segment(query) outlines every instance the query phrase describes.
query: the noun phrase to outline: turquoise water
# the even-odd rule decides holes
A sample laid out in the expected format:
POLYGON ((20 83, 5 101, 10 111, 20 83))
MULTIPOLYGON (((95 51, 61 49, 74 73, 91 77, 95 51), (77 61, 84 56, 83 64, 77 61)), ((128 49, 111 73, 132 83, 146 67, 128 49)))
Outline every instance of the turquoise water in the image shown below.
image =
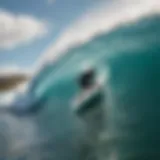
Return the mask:
MULTIPOLYGON (((160 119, 160 40, 160 15, 154 15, 129 24, 123 25, 115 29, 109 33, 104 33, 95 37, 91 41, 74 48, 69 49, 63 58, 54 64, 47 64, 45 68, 35 77, 31 83, 30 88, 27 94, 33 101, 33 105, 28 105, 22 115, 9 113, 15 121, 15 125, 19 120, 21 125, 20 130, 28 123, 34 125, 33 129, 26 135, 22 132, 22 137, 28 136, 33 140, 28 144, 25 140, 22 149, 24 154, 18 157, 21 159, 35 159, 76 160, 86 159, 92 155, 91 159, 96 159, 97 154, 99 159, 116 160, 137 160, 160 159, 160 129, 159 125, 160 119), (88 132, 87 123, 78 118, 71 108, 73 98, 80 92, 77 82, 77 78, 81 73, 85 64, 88 64, 97 70, 98 75, 103 75, 105 79, 102 90, 104 97, 103 105, 95 105, 104 109, 103 115, 104 119, 102 133, 97 133, 100 139, 97 145, 89 141, 91 136, 88 132)), ((20 140, 16 138, 16 144, 20 140)), ((12 126, 11 131, 16 129, 12 126)), ((7 116, 3 118, 8 119, 7 116)))

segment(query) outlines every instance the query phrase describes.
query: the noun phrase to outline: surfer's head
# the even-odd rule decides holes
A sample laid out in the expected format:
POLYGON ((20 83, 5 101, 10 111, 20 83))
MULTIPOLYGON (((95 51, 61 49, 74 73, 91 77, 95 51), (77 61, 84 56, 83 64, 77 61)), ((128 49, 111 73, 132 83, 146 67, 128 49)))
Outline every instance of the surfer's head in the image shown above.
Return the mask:
POLYGON ((82 74, 79 79, 79 84, 82 89, 87 89, 93 86, 91 85, 94 85, 95 75, 95 70, 93 69, 89 69, 87 70, 83 73, 82 74))

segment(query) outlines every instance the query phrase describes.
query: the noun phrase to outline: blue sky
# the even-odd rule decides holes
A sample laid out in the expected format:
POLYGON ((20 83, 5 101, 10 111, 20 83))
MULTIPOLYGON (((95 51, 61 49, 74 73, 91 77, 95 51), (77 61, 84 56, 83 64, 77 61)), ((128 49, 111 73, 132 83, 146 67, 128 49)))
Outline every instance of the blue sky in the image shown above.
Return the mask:
MULTIPOLYGON (((28 43, 21 43, 21 41, 20 41, 10 49, 8 46, 1 46, 0 49, 0 67, 8 66, 17 65, 21 67, 28 67, 34 64, 35 62, 40 56, 50 43, 56 41, 56 39, 66 27, 75 21, 75 20, 83 14, 90 8, 94 7, 96 4, 100 2, 101 1, 93 0, 13 0, 15 1, 9 0, 1 0, 0 3, 0 15, 4 12, 8 14, 8 13, 14 16, 14 17, 21 16, 30 16, 30 18, 35 18, 37 21, 45 23, 45 27, 47 31, 48 32, 39 38, 36 37, 32 37, 26 42, 28 43)), ((0 25, 1 25, 5 22, 1 22, 0 25)), ((26 40, 22 38, 24 42, 26 40)))

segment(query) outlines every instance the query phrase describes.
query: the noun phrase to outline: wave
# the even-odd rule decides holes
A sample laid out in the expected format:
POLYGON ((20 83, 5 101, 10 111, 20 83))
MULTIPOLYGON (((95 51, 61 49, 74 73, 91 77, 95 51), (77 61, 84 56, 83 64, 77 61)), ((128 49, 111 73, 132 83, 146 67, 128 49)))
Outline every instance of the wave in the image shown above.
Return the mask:
POLYGON ((40 66, 45 63, 50 62, 54 62, 63 56, 70 48, 78 46, 92 40, 95 36, 108 32, 110 32, 121 25, 127 25, 140 19, 146 16, 148 16, 160 13, 160 2, 156 0, 151 0, 153 1, 147 0, 134 1, 130 0, 128 1, 124 0, 120 0, 117 2, 118 1, 113 1, 108 3, 104 2, 94 8, 90 9, 75 22, 72 23, 68 28, 64 30, 56 41, 55 43, 51 43, 51 45, 44 52, 40 58, 37 63, 37 66, 40 66))
MULTIPOLYGON (((101 150, 104 159, 122 158, 127 159, 147 159, 149 155, 151 160, 155 155, 159 158, 159 153, 160 144, 156 142, 159 137, 159 132, 158 121, 160 121, 159 97, 160 83, 160 62, 159 64, 160 56, 159 52, 160 48, 160 16, 158 15, 148 17, 144 18, 134 23, 121 26, 113 31, 104 33, 95 37, 86 43, 68 50, 63 57, 54 63, 50 63, 43 68, 31 83, 28 94, 30 96, 28 101, 32 101, 30 98, 41 100, 36 107, 42 108, 38 113, 29 115, 25 112, 25 116, 19 116, 11 113, 7 115, 2 113, 2 125, 1 140, 6 146, 2 147, 2 155, 9 157, 8 160, 12 156, 12 152, 17 154, 14 156, 21 156, 20 151, 29 159, 42 159, 46 158, 65 159, 85 159, 88 153, 95 153, 90 145, 95 144, 90 142, 90 138, 94 137, 91 132, 88 136, 87 128, 83 122, 79 120, 75 114, 71 110, 71 105, 70 101, 79 91, 77 84, 77 77, 81 74, 84 65, 88 64, 102 73, 99 74, 108 74, 108 80, 104 82, 103 92, 105 95, 105 101, 104 106, 108 113, 104 112, 104 116, 108 120, 104 122, 107 127, 107 131, 100 138, 104 140, 98 150, 101 150), (12 143, 7 146, 4 137, 8 140, 10 137, 12 143), (4 126, 7 126, 3 133, 4 126)), ((25 109, 30 106, 26 106, 23 99, 22 102, 25 109)))
POLYGON ((73 72, 73 70, 77 70, 81 68, 86 64, 94 65, 94 64, 104 60, 111 56, 113 56, 118 53, 119 54, 123 53, 124 52, 130 52, 131 51, 136 53, 137 52, 142 50, 146 50, 155 46, 159 45, 160 41, 160 37, 156 36, 160 34, 159 26, 160 28, 160 15, 158 14, 154 14, 156 15, 147 16, 135 22, 121 26, 108 33, 108 32, 99 35, 94 37, 91 41, 84 43, 86 44, 79 45, 69 49, 68 51, 63 53, 65 55, 56 62, 51 63, 47 63, 39 73, 34 79, 32 82, 31 86, 32 90, 38 86, 43 84, 47 84, 53 83, 56 78, 56 77, 64 75, 65 77, 65 72, 67 69, 67 75, 69 71, 70 72, 73 72), (47 82, 46 77, 47 79, 48 75, 50 75, 50 80, 52 76, 52 80, 47 82), (73 68, 72 66, 75 66, 74 69, 73 68))

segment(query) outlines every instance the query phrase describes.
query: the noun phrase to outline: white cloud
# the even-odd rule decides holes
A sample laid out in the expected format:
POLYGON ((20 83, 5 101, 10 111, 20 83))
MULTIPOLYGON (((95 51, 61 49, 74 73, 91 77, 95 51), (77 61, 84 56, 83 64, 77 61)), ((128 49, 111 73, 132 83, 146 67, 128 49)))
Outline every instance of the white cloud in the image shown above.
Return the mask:
POLYGON ((38 64, 40 65, 43 63, 47 63, 44 61, 48 61, 52 60, 53 61, 57 59, 64 54, 66 50, 70 47, 84 43, 89 40, 96 35, 100 33, 109 31, 116 27, 117 26, 123 23, 128 23, 138 19, 144 16, 149 14, 160 13, 160 1, 158 0, 120 0, 116 1, 113 1, 109 3, 105 3, 98 7, 91 10, 86 13, 75 23, 65 30, 57 40, 56 43, 50 45, 39 59, 38 64))
POLYGON ((21 74, 32 75, 32 72, 33 70, 29 68, 23 68, 17 65, 7 65, 9 66, 5 65, 7 66, 1 66, 0 69, 0 77, 5 76, 9 76, 17 74, 21 74))
POLYGON ((39 20, 31 16, 25 15, 18 15, 2 10, 0 10, 0 49, 11 49, 21 45, 32 41, 43 36, 47 33, 47 27, 45 23, 45 22, 39 20))

